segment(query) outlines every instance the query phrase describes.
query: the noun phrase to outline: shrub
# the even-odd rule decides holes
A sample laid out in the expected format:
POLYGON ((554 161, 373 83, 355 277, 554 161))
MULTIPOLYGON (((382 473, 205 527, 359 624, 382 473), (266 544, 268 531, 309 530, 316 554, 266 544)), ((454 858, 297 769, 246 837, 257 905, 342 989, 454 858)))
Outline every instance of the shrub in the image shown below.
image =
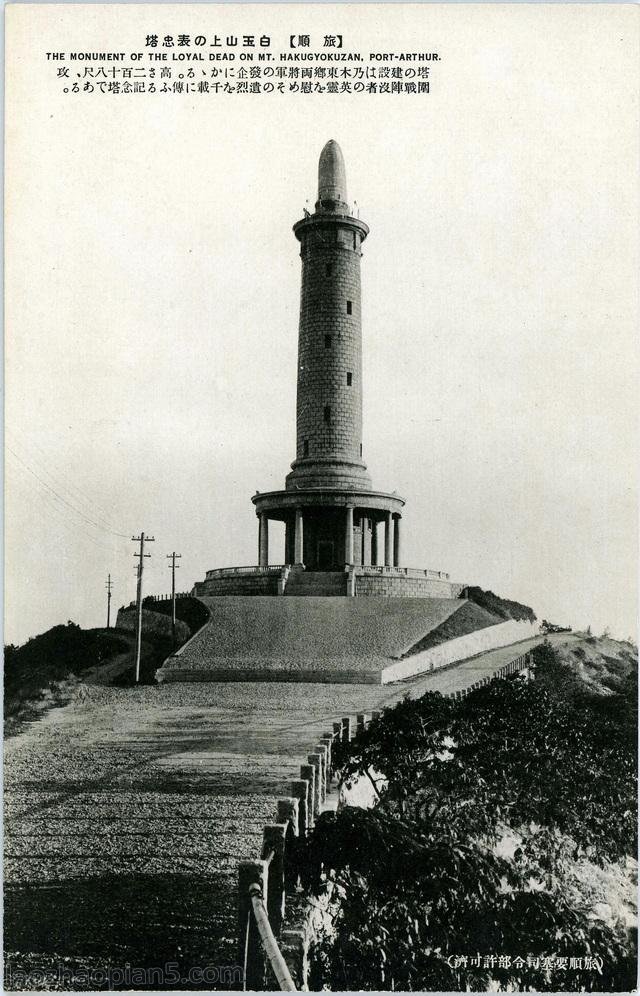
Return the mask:
POLYGON ((458 702, 430 693, 418 700, 406 700, 381 715, 349 745, 336 745, 335 757, 345 779, 367 776, 374 782, 381 801, 371 810, 348 809, 321 816, 302 856, 305 884, 319 895, 332 883, 334 930, 316 950, 314 984, 336 989, 462 990, 501 987, 546 990, 597 990, 634 988, 633 960, 626 933, 591 917, 575 871, 586 860, 602 865, 635 854, 636 755, 631 682, 620 694, 604 699, 588 694, 547 643, 536 653, 540 681, 526 683, 515 679, 495 681, 458 702), (536 958, 579 956, 599 959, 591 969, 552 971, 536 958), (476 951, 503 956, 503 964, 456 965, 456 956, 476 955, 476 951), (563 672, 564 684, 554 681, 563 672))

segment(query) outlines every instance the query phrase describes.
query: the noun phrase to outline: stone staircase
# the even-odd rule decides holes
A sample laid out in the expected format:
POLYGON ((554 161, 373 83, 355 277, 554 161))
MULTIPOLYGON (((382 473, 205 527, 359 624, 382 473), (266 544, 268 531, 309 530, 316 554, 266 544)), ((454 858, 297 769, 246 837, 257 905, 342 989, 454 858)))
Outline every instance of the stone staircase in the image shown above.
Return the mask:
POLYGON ((286 584, 285 595, 290 596, 347 596, 347 576, 345 572, 322 572, 292 571, 286 584))

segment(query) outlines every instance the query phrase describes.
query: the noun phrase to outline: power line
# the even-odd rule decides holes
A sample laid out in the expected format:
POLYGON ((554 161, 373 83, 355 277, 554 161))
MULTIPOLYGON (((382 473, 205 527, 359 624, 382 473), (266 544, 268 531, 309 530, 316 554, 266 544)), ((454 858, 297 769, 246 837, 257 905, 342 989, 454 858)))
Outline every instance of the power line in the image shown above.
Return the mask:
MULTIPOLYGON (((31 486, 27 492, 26 481, 20 481, 25 493, 31 496, 34 494, 47 504, 48 509, 55 512, 59 516, 61 521, 68 529, 81 533, 89 539, 93 545, 107 551, 112 555, 115 547, 119 545, 116 539, 111 540, 112 545, 108 546, 104 543, 99 541, 95 535, 91 534, 81 525, 71 522, 64 510, 59 504, 57 500, 48 493, 33 489, 31 486)), ((17 469, 26 475, 26 471, 21 467, 17 467, 17 469)))
POLYGON ((121 538, 126 539, 128 535, 120 533, 108 526, 88 517, 82 510, 78 508, 61 495, 45 481, 30 467, 25 463, 11 447, 7 446, 6 448, 21 465, 44 487, 51 492, 61 501, 87 522, 97 528, 121 538))
POLYGON ((56 472, 52 471, 48 463, 49 456, 35 440, 25 434, 26 444, 20 440, 20 436, 16 432, 14 426, 8 435, 16 435, 16 441, 21 450, 26 450, 31 462, 40 465, 38 469, 52 479, 54 486, 61 490, 69 493, 69 497, 75 501, 80 500, 80 504, 88 504, 92 510, 96 510, 103 519, 108 518, 108 513, 95 498, 72 481, 59 478, 56 472), (34 447, 41 455, 38 459, 28 453, 30 447, 34 447), (76 497, 72 493, 76 491, 76 497))
MULTIPOLYGON (((26 446, 16 437, 16 443, 22 455, 22 459, 26 461, 29 466, 34 466, 37 472, 44 474, 51 479, 48 483, 59 491, 65 493, 68 499, 83 506, 89 506, 91 513, 99 516, 102 520, 108 519, 109 515, 96 499, 79 487, 69 478, 62 478, 61 474, 51 469, 47 462, 40 457, 35 456, 29 452, 30 446, 34 446, 41 453, 45 453, 32 439, 26 446)), ((87 508, 82 508, 85 513, 87 508)))
POLYGON ((47 482, 40 477, 10 446, 6 446, 8 450, 30 474, 61 501, 87 521, 88 523, 122 538, 126 539, 128 535, 119 533, 103 520, 92 519, 82 508, 79 508, 47 482))

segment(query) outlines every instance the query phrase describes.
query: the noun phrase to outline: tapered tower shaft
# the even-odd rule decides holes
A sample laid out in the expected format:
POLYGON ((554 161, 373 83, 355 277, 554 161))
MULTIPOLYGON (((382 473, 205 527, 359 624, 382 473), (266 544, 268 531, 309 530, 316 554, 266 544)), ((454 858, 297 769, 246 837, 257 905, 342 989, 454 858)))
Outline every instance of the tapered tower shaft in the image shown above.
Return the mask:
POLYGON ((352 216, 347 202, 345 165, 340 147, 332 139, 322 150, 319 163, 318 197, 314 214, 306 216, 293 227, 301 246, 302 272, 298 351, 296 458, 287 479, 287 490, 303 487, 327 487, 361 490, 371 489, 371 483, 362 454, 362 353, 360 268, 361 246, 369 231, 365 223, 352 216))

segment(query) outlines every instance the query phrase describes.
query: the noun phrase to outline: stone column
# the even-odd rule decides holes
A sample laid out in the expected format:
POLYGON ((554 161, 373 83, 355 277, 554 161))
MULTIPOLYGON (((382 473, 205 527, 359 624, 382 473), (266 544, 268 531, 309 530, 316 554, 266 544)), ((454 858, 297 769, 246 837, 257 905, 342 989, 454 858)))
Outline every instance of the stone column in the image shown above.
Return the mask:
POLYGON ((372 520, 371 555, 371 563, 374 567, 377 565, 378 553, 378 544, 377 521, 374 517, 372 520))
POLYGON ((297 508, 295 515, 295 529, 294 552, 294 561, 297 565, 303 563, 303 519, 302 508, 297 508))
POLYGON ((387 567, 392 566, 392 515, 391 511, 386 512, 385 525, 385 551, 384 562, 387 567))
POLYGON ((400 515, 394 518, 394 555, 393 560, 395 568, 400 566, 400 515))
POLYGON ((283 563, 287 565, 292 563, 290 551, 291 551, 291 523, 286 520, 285 525, 284 556, 283 563))
POLYGON ((354 510, 352 506, 346 507, 345 528, 345 561, 346 565, 352 565, 354 561, 354 510))
POLYGON ((268 520, 267 515, 264 511, 259 514, 259 566, 264 567, 268 566, 268 520))

